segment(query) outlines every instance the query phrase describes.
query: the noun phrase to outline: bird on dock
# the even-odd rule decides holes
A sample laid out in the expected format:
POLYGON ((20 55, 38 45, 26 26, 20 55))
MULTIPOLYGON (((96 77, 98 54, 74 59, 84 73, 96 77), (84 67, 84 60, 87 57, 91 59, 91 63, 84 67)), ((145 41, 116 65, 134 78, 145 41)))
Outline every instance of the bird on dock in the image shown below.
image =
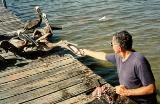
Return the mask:
POLYGON ((53 26, 53 24, 51 25, 48 20, 47 15, 44 13, 42 13, 42 18, 43 18, 46 25, 43 29, 39 29, 35 30, 33 35, 36 35, 37 33, 42 35, 41 36, 39 39, 36 40, 38 41, 46 38, 52 35, 53 35, 53 30, 62 30, 62 27, 58 26, 53 26))
POLYGON ((44 19, 46 26, 44 28, 40 29, 36 29, 33 34, 33 38, 34 37, 38 36, 38 39, 36 39, 37 42, 43 40, 49 40, 47 39, 48 37, 53 35, 53 31, 50 25, 47 17, 45 13, 42 13, 42 18, 44 19))
POLYGON ((23 30, 18 30, 17 33, 19 39, 22 40, 22 46, 24 46, 29 42, 30 42, 35 45, 38 46, 38 43, 32 39, 32 37, 27 34, 23 34, 23 30))
POLYGON ((17 31, 18 37, 14 37, 9 40, 3 40, 0 44, 0 48, 4 49, 7 53, 8 51, 12 52, 16 55, 17 53, 17 55, 21 54, 24 50, 25 47, 27 47, 29 41, 36 45, 37 47, 38 45, 31 37, 26 34, 21 33, 22 31, 23 30, 19 30, 17 31))
POLYGON ((24 32, 28 30, 33 30, 38 27, 39 27, 42 21, 42 13, 40 8, 38 7, 40 6, 36 6, 35 8, 36 14, 37 12, 37 17, 35 19, 27 21, 27 22, 24 27, 23 30, 24 28, 24 32))
POLYGON ((35 9, 35 10, 37 14, 37 18, 36 18, 32 20, 27 21, 27 22, 24 27, 25 28, 16 31, 16 34, 18 34, 19 39, 23 41, 23 44, 27 44, 28 40, 29 41, 37 46, 39 45, 28 35, 24 33, 27 31, 28 32, 30 30, 34 30, 38 27, 39 27, 42 21, 42 13, 40 8, 38 7, 40 6, 36 6, 35 9))

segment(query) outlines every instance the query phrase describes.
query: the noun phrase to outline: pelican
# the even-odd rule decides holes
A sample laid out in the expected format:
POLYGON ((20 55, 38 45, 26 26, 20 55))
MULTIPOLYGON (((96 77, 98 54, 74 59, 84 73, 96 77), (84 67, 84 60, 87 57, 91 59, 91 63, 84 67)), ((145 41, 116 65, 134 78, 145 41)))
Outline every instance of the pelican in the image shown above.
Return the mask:
POLYGON ((44 19, 46 26, 42 29, 40 29, 34 32, 35 34, 33 35, 36 35, 36 32, 41 33, 42 36, 38 39, 36 40, 38 41, 44 39, 49 36, 53 35, 53 30, 61 30, 62 28, 63 27, 58 27, 52 26, 50 25, 46 14, 44 13, 42 13, 42 18, 44 19))
POLYGON ((37 34, 38 36, 38 40, 37 38, 36 42, 41 41, 41 43, 44 39, 45 41, 48 40, 47 37, 53 35, 53 32, 48 20, 46 14, 44 13, 42 13, 42 16, 45 22, 46 26, 44 28, 40 29, 36 29, 33 34, 33 36, 34 38, 37 34), (40 36, 40 37, 39 38, 39 36, 40 36))
POLYGON ((29 41, 37 46, 38 46, 38 43, 33 40, 29 35, 25 34, 23 34, 23 30, 18 30, 17 33, 20 40, 22 40, 23 43, 21 43, 23 47, 24 46, 29 42, 27 41, 29 41))
POLYGON ((19 30, 17 31, 18 37, 19 38, 11 38, 9 41, 5 40, 0 43, 0 47, 3 48, 7 53, 9 51, 14 53, 15 54, 19 54, 17 55, 21 54, 21 53, 23 50, 27 45, 28 41, 32 42, 33 43, 37 46, 39 45, 32 39, 32 38, 25 34, 22 34, 23 30, 19 30))
POLYGON ((38 5, 37 7, 36 5, 35 10, 37 14, 37 18, 36 18, 32 20, 27 21, 27 22, 24 27, 24 31, 28 30, 32 30, 33 28, 33 30, 38 27, 39 27, 42 21, 42 13, 38 5))
POLYGON ((15 37, 17 38, 12 38, 8 41, 16 47, 19 48, 19 49, 24 47, 24 45, 25 47, 28 41, 21 35, 21 32, 23 32, 23 30, 19 30, 17 31, 18 37, 19 38, 15 37))

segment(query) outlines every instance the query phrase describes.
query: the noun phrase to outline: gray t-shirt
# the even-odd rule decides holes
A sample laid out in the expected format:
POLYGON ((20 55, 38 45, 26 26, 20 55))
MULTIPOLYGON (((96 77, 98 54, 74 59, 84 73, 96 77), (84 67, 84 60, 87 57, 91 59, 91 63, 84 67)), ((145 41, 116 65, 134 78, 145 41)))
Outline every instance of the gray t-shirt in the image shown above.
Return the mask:
MULTIPOLYGON (((106 56, 106 59, 110 62, 114 63, 117 67, 117 70, 119 78, 119 83, 129 89, 139 88, 140 87, 155 83, 155 80, 153 75, 151 69, 150 65, 146 58, 137 52, 132 52, 132 53, 127 60, 123 62, 121 58, 121 57, 117 56, 119 55, 113 54, 106 56)), ((150 101, 153 103, 151 104, 156 104, 151 101, 153 101, 152 99, 154 98, 155 101, 156 94, 152 94, 150 95, 140 96, 136 97, 138 96, 130 97, 134 100, 141 104, 150 104, 149 101, 150 101), (142 102, 146 102, 147 103, 142 103, 142 102)))

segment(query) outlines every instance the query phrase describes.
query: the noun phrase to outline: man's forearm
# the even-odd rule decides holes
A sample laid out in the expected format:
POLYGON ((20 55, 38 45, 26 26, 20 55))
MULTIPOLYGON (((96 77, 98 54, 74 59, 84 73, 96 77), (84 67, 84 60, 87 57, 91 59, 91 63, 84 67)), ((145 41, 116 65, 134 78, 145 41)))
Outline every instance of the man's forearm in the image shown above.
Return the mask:
POLYGON ((106 58, 106 53, 102 52, 98 52, 85 49, 83 49, 84 53, 84 55, 90 56, 100 60, 106 60, 106 59, 105 56, 106 58))
POLYGON ((145 95, 151 94, 155 92, 156 90, 156 88, 154 84, 150 84, 150 85, 138 88, 134 89, 127 89, 128 96, 132 96, 145 95))
POLYGON ((117 93, 123 96, 134 96, 147 95, 151 94, 157 91, 156 90, 155 84, 149 84, 151 85, 140 87, 141 88, 130 89, 126 89, 125 86, 121 85, 120 86, 116 86, 116 93, 117 93))

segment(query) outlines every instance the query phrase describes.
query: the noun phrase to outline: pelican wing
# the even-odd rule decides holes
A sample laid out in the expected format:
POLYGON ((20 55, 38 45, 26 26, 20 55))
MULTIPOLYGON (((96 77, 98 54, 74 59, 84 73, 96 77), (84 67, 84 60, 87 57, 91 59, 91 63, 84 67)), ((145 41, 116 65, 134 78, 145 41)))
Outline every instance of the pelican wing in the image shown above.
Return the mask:
POLYGON ((35 20, 31 20, 26 23, 24 27, 25 30, 29 30, 37 28, 39 25, 40 27, 41 21, 38 19, 33 19, 35 20))

